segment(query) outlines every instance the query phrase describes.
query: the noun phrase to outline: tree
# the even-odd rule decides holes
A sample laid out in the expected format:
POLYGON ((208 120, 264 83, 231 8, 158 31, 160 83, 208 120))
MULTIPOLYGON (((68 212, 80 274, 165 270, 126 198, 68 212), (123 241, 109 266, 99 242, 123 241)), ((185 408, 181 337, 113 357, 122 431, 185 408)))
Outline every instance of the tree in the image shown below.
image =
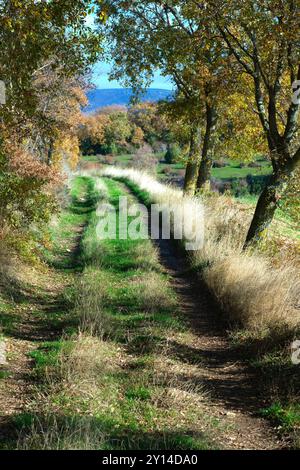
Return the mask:
POLYGON ((98 37, 85 24, 85 18, 92 2, 84 0, 64 0, 58 3, 54 0, 38 2, 31 0, 20 1, 16 0, 1 0, 0 5, 0 36, 1 52, 0 75, 6 84, 7 92, 6 105, 1 108, 1 114, 2 120, 6 125, 19 126, 20 139, 24 121, 35 114, 39 101, 35 86, 35 80, 37 75, 46 68, 57 70, 61 77, 79 75, 85 72, 90 64, 96 59, 100 50, 98 37))
POLYGON ((131 143, 135 146, 139 148, 143 144, 144 140, 144 133, 141 127, 135 126, 134 124, 131 137, 131 143))
POLYGON ((273 172, 269 182, 261 194, 246 238, 245 247, 250 244, 257 243, 265 234, 273 218, 277 207, 287 185, 299 165, 300 159, 299 134, 299 100, 294 92, 300 79, 299 50, 299 30, 300 22, 299 11, 300 5, 299 0, 284 1, 280 0, 275 1, 267 0, 258 1, 252 0, 234 0, 223 2, 197 2, 199 21, 203 16, 203 7, 205 3, 205 16, 212 18, 229 53, 233 57, 241 72, 251 77, 253 85, 255 104, 261 127, 265 135, 273 168, 273 172))
POLYGON ((242 77, 238 77, 236 83, 236 90, 224 99, 222 105, 221 120, 218 134, 217 151, 222 153, 233 159, 246 162, 253 161, 259 155, 268 155, 268 148, 260 123, 257 113, 253 113, 253 86, 248 76, 244 75, 242 77))
POLYGON ((9 227, 13 230, 27 230, 31 222, 42 222, 48 219, 55 206, 54 188, 61 180, 57 162, 63 155, 74 165, 78 156, 78 144, 75 134, 75 123, 82 100, 82 94, 80 90, 79 77, 88 71, 89 65, 95 61, 100 49, 99 37, 85 25, 85 19, 89 11, 98 3, 85 0, 40 1, 30 0, 0 0, 0 37, 1 53, 0 76, 6 85, 6 103, 0 107, 0 210, 1 224, 9 227))
POLYGON ((110 19, 106 28, 113 40, 113 46, 111 52, 115 65, 114 77, 123 79, 137 90, 141 89, 149 83, 155 69, 159 68, 163 74, 171 77, 178 90, 185 98, 189 106, 201 106, 206 115, 205 138, 201 139, 202 130, 199 126, 202 117, 195 118, 195 112, 190 112, 194 116, 190 124, 190 157, 187 164, 185 190, 193 194, 196 186, 200 161, 202 156, 201 173, 198 180, 199 189, 208 183, 210 177, 211 161, 209 155, 216 125, 217 114, 216 107, 218 92, 224 76, 223 57, 220 51, 220 43, 214 41, 214 32, 209 30, 204 24, 200 27, 191 18, 188 2, 173 1, 169 2, 152 1, 147 3, 139 1, 132 3, 121 1, 106 2, 110 7, 110 19))
POLYGON ((201 153, 202 132, 201 132, 203 120, 202 109, 197 99, 188 98, 186 94, 178 92, 172 101, 163 103, 160 106, 161 112, 165 114, 168 120, 168 124, 170 129, 170 133, 169 137, 171 142, 178 143, 182 148, 187 147, 183 153, 187 155, 187 159, 184 183, 184 191, 189 194, 193 195, 195 191, 199 168, 201 153))
POLYGON ((157 104, 152 102, 144 102, 133 105, 131 105, 128 110, 128 118, 131 124, 139 128, 143 131, 144 137, 147 143, 151 145, 157 141, 161 141, 165 142, 168 136, 169 130, 168 125, 165 118, 159 109, 157 104))
POLYGON ((168 144, 167 149, 167 151, 164 158, 166 163, 169 164, 175 163, 177 161, 181 154, 181 150, 179 146, 175 143, 171 144, 168 144))
POLYGON ((84 152, 104 153, 104 154, 116 152, 121 149, 122 151, 126 150, 134 135, 135 126, 134 129, 129 121, 128 116, 127 109, 123 107, 115 106, 100 108, 97 113, 91 115, 83 116, 82 123, 79 127, 79 137, 81 141, 81 147, 84 152))
POLYGON ((109 120, 108 124, 105 128, 104 133, 105 131, 105 141, 108 146, 114 143, 117 146, 125 146, 127 141, 130 139, 132 133, 130 124, 128 120, 127 112, 114 112, 109 115, 109 120))
POLYGON ((84 91, 87 86, 85 79, 78 77, 67 77, 60 74, 58 70, 52 70, 51 67, 44 67, 36 76, 34 84, 35 90, 39 97, 39 102, 37 107, 37 111, 31 121, 31 131, 24 143, 27 149, 41 161, 49 165, 53 164, 60 165, 61 163, 68 164, 74 169, 77 165, 80 156, 78 133, 78 126, 82 119, 81 107, 87 105, 87 99, 84 91))

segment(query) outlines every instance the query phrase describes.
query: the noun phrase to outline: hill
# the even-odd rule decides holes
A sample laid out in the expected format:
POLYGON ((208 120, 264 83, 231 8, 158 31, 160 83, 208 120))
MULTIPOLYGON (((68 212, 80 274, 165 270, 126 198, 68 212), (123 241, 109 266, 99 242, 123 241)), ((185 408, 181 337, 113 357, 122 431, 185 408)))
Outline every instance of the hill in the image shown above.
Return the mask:
MULTIPOLYGON (((119 105, 128 106, 130 102, 132 95, 132 90, 129 88, 125 88, 123 89, 97 89, 90 91, 87 95, 89 100, 89 104, 84 110, 84 112, 91 112, 95 111, 99 108, 106 106, 115 105, 119 105)), ((168 98, 172 96, 172 91, 163 89, 148 89, 142 98, 142 101, 151 101, 156 102, 168 98)))

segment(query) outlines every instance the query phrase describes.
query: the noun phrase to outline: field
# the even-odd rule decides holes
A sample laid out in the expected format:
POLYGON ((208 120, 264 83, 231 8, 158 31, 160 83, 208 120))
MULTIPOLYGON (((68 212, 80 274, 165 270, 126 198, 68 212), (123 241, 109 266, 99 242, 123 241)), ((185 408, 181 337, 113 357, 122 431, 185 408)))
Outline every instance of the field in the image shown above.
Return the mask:
MULTIPOLYGON (((216 179, 224 180, 244 178, 248 175, 257 176, 263 176, 271 174, 271 168, 270 161, 259 159, 258 163, 261 167, 257 168, 249 167, 246 165, 241 167, 241 162, 228 159, 224 159, 225 167, 221 168, 212 168, 212 177, 216 179)), ((172 164, 165 163, 163 159, 164 155, 163 153, 157 153, 155 155, 158 161, 157 170, 158 175, 162 180, 167 179, 170 174, 174 176, 182 176, 185 169, 185 162, 172 163, 172 164), (168 170, 167 174, 165 173, 166 169, 168 170)), ((112 157, 112 163, 122 166, 131 164, 133 156, 129 154, 123 154, 112 157)), ((94 162, 98 162, 106 158, 104 156, 89 155, 84 157, 84 161, 94 162)))

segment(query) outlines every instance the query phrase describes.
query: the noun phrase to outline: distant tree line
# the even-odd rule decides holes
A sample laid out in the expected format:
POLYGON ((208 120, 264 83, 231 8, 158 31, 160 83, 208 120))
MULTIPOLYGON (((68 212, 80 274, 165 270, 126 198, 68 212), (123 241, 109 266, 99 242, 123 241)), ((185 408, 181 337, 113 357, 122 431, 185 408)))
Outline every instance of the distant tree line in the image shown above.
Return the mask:
POLYGON ((149 102, 139 103, 128 108, 121 106, 109 106, 101 108, 95 113, 83 116, 79 128, 80 147, 83 154, 116 155, 126 153, 133 154, 145 144, 150 145, 154 153, 161 153, 165 156, 168 163, 175 161, 181 156, 184 151, 184 143, 178 133, 175 137, 175 125, 161 111, 160 107, 155 103, 149 102))

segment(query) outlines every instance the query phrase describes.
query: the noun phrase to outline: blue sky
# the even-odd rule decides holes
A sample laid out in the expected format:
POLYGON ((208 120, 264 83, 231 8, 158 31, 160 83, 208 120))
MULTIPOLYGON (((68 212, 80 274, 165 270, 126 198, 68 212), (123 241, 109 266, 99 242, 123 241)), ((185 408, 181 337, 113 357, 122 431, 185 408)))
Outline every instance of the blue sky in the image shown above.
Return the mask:
MULTIPOLYGON (((93 81, 97 88, 103 89, 112 88, 122 88, 122 84, 117 81, 109 81, 109 75, 111 67, 108 63, 103 62, 99 62, 94 68, 93 75, 93 81)), ((159 72, 156 72, 154 78, 150 88, 156 88, 172 90, 172 83, 165 77, 162 77, 159 72)))
MULTIPOLYGON (((122 84, 117 81, 109 81, 109 75, 111 68, 110 64, 100 61, 94 66, 93 73, 93 82, 97 88, 103 89, 112 88, 123 88, 122 84)), ((159 71, 154 74, 154 79, 150 87, 151 88, 157 88, 171 90, 173 89, 173 85, 168 78, 162 77, 159 71)), ((86 18, 86 25, 93 28, 95 25, 95 17, 93 13, 86 18)))

